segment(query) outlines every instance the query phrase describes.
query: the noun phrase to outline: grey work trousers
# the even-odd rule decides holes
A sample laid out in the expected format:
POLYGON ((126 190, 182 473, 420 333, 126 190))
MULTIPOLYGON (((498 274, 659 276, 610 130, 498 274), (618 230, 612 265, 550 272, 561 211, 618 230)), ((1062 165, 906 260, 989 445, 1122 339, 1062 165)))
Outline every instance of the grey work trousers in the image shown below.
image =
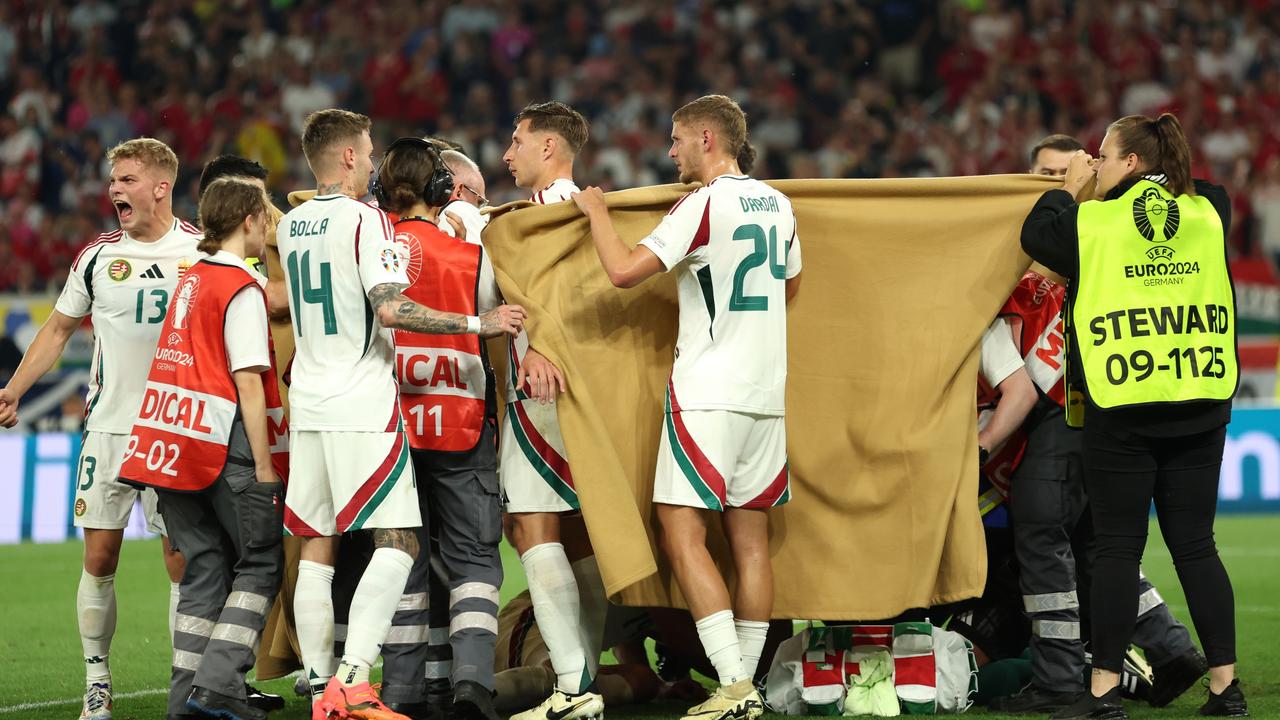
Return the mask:
POLYGON ((171 681, 167 713, 178 716, 190 714, 185 703, 194 686, 241 699, 245 699, 245 673, 254 666, 259 637, 281 582, 283 566, 282 533, 283 484, 257 482, 251 464, 245 464, 247 441, 239 459, 235 458, 236 440, 245 437, 238 421, 233 428, 232 452, 221 476, 205 491, 188 493, 159 490, 159 508, 168 529, 170 540, 182 553, 186 561, 175 622, 171 681))

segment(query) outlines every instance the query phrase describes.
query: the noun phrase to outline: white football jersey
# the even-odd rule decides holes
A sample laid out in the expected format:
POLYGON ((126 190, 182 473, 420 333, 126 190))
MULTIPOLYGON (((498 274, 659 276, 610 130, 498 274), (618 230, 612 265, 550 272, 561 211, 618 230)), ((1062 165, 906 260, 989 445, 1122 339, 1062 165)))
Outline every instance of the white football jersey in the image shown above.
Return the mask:
POLYGON ((394 232, 388 216, 376 208, 343 195, 322 195, 304 203, 285 215, 277 227, 277 240, 286 279, 296 350, 291 372, 290 401, 290 426, 299 430, 359 431, 378 432, 395 430, 400 420, 398 390, 394 372, 395 352, 392 331, 381 326, 366 296, 378 284, 409 285, 406 269, 393 241, 394 232))
POLYGON ((70 317, 90 316, 94 332, 94 348, 86 410, 86 430, 128 435, 138 415, 147 378, 162 327, 179 275, 200 257, 196 247, 203 233, 193 225, 176 218, 169 231, 155 242, 139 242, 120 230, 102 235, 85 247, 74 260, 63 290, 54 308, 70 317))
MULTIPOLYGON (((516 374, 530 346, 527 331, 523 331, 508 341, 509 356, 508 357, 507 390, 506 397, 508 403, 525 397, 515 389, 516 374)), ((531 196, 531 201, 538 204, 551 204, 571 199, 571 194, 580 191, 572 179, 559 178, 531 196)))
POLYGON ((571 179, 559 178, 554 180, 544 188, 533 194, 530 201, 540 204, 552 204, 571 199, 571 194, 579 192, 578 186, 571 179))
POLYGON ((767 415, 784 415, 785 383, 787 370, 785 281, 801 272, 800 247, 790 200, 770 186, 746 176, 724 175, 683 197, 649 236, 639 241, 657 255, 668 271, 678 268, 679 330, 671 383, 673 409, 719 409, 767 415))

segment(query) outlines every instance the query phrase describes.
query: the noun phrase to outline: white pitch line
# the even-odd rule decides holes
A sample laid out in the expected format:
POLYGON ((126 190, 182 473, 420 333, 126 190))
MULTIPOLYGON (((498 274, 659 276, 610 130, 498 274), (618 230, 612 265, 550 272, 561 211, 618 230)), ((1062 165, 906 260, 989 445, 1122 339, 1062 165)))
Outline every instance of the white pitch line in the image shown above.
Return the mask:
MULTIPOLYGON (((73 698, 26 703, 10 706, 0 707, 0 714, 4 714, 63 705, 74 705, 82 702, 84 697, 73 698)), ((113 700, 168 694, 168 688, 159 688, 125 692, 113 695, 113 700)))

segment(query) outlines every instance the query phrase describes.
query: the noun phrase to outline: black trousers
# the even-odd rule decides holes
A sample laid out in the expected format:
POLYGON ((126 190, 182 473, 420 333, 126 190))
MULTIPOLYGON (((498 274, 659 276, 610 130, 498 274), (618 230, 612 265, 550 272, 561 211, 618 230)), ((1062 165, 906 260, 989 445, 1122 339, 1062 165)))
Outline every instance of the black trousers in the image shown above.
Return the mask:
POLYGON ((1097 541, 1092 592, 1092 644, 1094 668, 1120 672, 1124 654, 1132 636, 1139 605, 1139 565, 1146 542, 1151 504, 1154 500, 1161 533, 1171 554, 1210 667, 1235 663, 1234 598, 1230 580, 1217 552, 1213 531, 1226 427, 1188 436, 1151 438, 1120 431, 1104 424, 1087 422, 1084 430, 1086 481, 1097 541))
POLYGON ((283 484, 256 482, 253 468, 230 461, 221 476, 207 489, 198 493, 159 492, 159 508, 174 546, 180 549, 186 561, 177 608, 168 713, 177 716, 189 715, 185 702, 194 685, 244 700, 245 674, 255 663, 259 637, 281 582, 283 566, 282 532, 283 484))
POLYGON ((1051 692, 1078 692, 1083 690, 1085 659, 1081 640, 1079 606, 1076 583, 1076 561, 1072 552, 1071 535, 1085 506, 1083 470, 1080 457, 1081 443, 1078 433, 1067 427, 1059 410, 1053 410, 1028 427, 1028 443, 1023 460, 1011 478, 1009 504, 1023 607, 1031 627, 1030 646, 1034 685, 1051 692))

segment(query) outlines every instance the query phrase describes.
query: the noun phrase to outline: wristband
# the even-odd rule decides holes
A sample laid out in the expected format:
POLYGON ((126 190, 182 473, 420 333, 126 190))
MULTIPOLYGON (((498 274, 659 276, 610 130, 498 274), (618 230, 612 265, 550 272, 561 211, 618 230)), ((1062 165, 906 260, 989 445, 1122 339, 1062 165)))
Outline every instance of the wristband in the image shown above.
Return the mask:
POLYGON ((481 331, 481 321, 479 317, 480 316, 471 315, 466 316, 467 328, 466 330, 467 334, 479 334, 481 331))

